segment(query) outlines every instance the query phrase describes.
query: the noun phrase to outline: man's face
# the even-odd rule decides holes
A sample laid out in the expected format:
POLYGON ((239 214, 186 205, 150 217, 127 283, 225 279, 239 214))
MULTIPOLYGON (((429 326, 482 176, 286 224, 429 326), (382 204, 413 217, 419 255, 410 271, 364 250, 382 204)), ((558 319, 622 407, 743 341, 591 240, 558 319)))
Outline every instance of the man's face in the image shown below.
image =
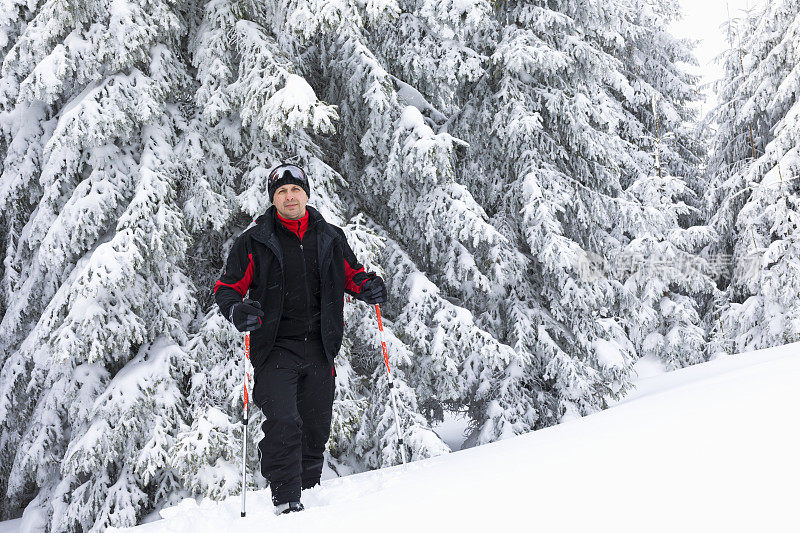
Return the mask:
POLYGON ((285 219, 296 220, 301 218, 305 215, 308 198, 305 192, 299 185, 293 184, 287 184, 278 188, 274 195, 273 202, 279 214, 285 219))

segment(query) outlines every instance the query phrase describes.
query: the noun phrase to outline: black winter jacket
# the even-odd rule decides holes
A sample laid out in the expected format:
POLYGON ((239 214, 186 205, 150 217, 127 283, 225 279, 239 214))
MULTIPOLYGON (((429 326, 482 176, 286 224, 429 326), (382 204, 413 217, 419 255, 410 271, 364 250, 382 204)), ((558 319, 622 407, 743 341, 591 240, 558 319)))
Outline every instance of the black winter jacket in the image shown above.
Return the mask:
MULTIPOLYGON (((260 328, 251 332, 251 361, 255 369, 264 363, 273 346, 283 314, 285 276, 302 276, 303 272, 286 272, 284 253, 276 231, 285 229, 276 227, 275 207, 271 206, 267 212, 256 219, 256 225, 243 232, 235 241, 228 256, 224 273, 214 287, 216 301, 224 317, 229 318, 232 305, 241 301, 249 290, 249 297, 260 302, 265 314, 260 328)), ((320 332, 326 356, 331 365, 341 346, 343 334, 343 299, 345 291, 358 299, 364 281, 374 274, 366 273, 351 249, 341 228, 329 224, 316 209, 306 206, 309 216, 309 227, 313 226, 316 242, 319 288, 320 332)))

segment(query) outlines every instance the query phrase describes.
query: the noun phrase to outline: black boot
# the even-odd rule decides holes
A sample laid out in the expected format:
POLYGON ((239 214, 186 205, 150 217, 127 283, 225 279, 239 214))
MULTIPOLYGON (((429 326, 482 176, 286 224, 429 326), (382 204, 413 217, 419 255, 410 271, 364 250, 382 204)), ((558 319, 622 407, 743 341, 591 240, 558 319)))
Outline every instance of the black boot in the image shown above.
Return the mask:
POLYGON ((275 514, 278 515, 283 514, 287 514, 293 512, 298 512, 304 510, 304 506, 301 502, 297 501, 298 502, 291 502, 280 504, 275 506, 275 514))

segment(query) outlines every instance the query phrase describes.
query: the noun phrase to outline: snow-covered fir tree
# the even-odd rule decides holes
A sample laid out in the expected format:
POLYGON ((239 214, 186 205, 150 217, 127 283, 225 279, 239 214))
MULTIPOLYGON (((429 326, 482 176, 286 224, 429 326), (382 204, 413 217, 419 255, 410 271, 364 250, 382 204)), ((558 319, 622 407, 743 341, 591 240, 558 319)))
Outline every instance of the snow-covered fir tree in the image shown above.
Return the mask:
MULTIPOLYGON (((0 211, 0 485, 3 517, 25 516, 25 526, 48 531, 87 531, 132 523, 185 495, 222 498, 239 492, 243 337, 217 312, 211 290, 235 237, 269 207, 266 179, 271 166, 289 159, 305 167, 312 182, 311 205, 344 230, 358 258, 387 281, 390 298, 381 308, 400 421, 396 430, 374 306, 352 301, 345 306, 345 342, 335 365, 337 389, 328 463, 349 471, 397 464, 401 436, 412 461, 450 451, 431 427, 449 411, 469 414, 469 445, 486 443, 595 411, 627 389, 635 357, 654 351, 671 367, 699 361, 698 294, 708 296, 708 278, 696 270, 625 274, 589 266, 626 255, 678 254, 690 258, 711 236, 695 212, 700 151, 690 129, 694 81, 677 67, 691 52, 662 29, 677 12, 675 2, 620 0, 588 5, 565 1, 269 0, 23 2, 0 0, 0 211)), ((247 433, 251 443, 261 438, 256 412, 247 433)), ((257 471, 256 447, 250 446, 249 471, 257 471)))
POLYGON ((25 508, 28 527, 59 531, 98 530, 110 524, 132 524, 157 501, 165 502, 183 488, 167 459, 186 412, 181 388, 189 368, 185 350, 187 320, 197 307, 194 289, 184 267, 188 236, 175 196, 179 186, 178 153, 183 120, 177 103, 191 81, 177 46, 182 27, 181 16, 170 3, 120 4, 48 2, 28 5, 27 22, 2 60, 3 129, 8 145, 3 165, 3 208, 12 238, 6 240, 3 288, 8 304, 0 324, 2 351, 6 355, 0 375, 3 401, 0 411, 4 450, 1 465, 6 513, 14 514, 25 508))
MULTIPOLYGON (((632 330, 632 339, 640 356, 655 354, 669 370, 703 362, 709 356, 706 352, 706 334, 701 314, 704 306, 718 296, 715 285, 710 276, 710 265, 699 254, 701 248, 717 236, 706 226, 680 227, 679 218, 690 213, 690 207, 679 198, 686 197, 687 187, 685 180, 670 174, 661 157, 661 143, 657 136, 654 157, 654 173, 643 174, 629 186, 628 191, 645 206, 642 218, 643 225, 625 249, 627 265, 620 265, 631 269, 625 283, 626 287, 635 294, 639 309, 636 325, 632 330)), ((658 119, 657 102, 654 96, 653 104, 654 116, 658 119)))
MULTIPOLYGON (((330 132, 338 115, 336 107, 319 101, 311 84, 322 83, 305 37, 320 30, 333 31, 332 21, 316 18, 320 10, 300 2, 288 10, 278 3, 252 4, 211 1, 197 15, 196 28, 190 41, 200 84, 196 96, 198 120, 224 150, 217 153, 222 162, 237 158, 241 179, 222 180, 221 184, 237 190, 232 212, 219 216, 228 223, 217 233, 211 231, 197 236, 196 242, 218 259, 210 265, 218 277, 228 246, 248 223, 236 221, 254 218, 264 212, 269 205, 266 180, 270 169, 276 163, 291 157, 305 167, 313 183, 310 203, 329 221, 345 228, 354 251, 370 270, 381 272, 378 256, 379 241, 366 231, 356 215, 347 225, 349 214, 339 192, 348 185, 334 169, 323 161, 322 135, 330 132)), ((346 455, 354 448, 358 431, 379 440, 383 432, 395 433, 394 427, 378 427, 365 408, 368 398, 386 400, 386 389, 372 379, 374 369, 382 369, 379 349, 371 352, 371 366, 360 366, 351 360, 351 346, 359 350, 376 338, 377 329, 361 326, 376 321, 362 305, 354 303, 346 308, 347 341, 337 363, 337 397, 329 449, 335 462, 354 463, 346 455)), ((413 439, 408 441, 414 457, 426 457, 447 451, 446 446, 431 431, 427 421, 417 411, 414 390, 406 387, 406 408, 401 416, 403 426, 433 437, 434 444, 413 439)), ((216 488, 195 485, 195 492, 205 495, 222 495, 222 486, 233 488, 230 478, 217 477, 216 488)), ((222 340, 213 357, 222 364, 233 353, 241 353, 241 348, 222 340)), ((240 479, 228 451, 220 448, 213 452, 223 460, 219 463, 240 479)), ((218 399, 205 398, 201 410, 211 408, 210 415, 217 416, 218 399)), ((356 468, 376 467, 388 464, 385 458, 376 462, 356 461, 356 468)), ((197 433, 184 433, 187 454, 194 444, 197 433)), ((228 405, 226 423, 234 425, 238 411, 228 405)), ((203 426, 214 427, 214 420, 202 419, 203 426)), ((255 452, 250 458, 251 467, 257 467, 255 452)), ((203 329, 211 334, 216 328, 203 325, 203 329)), ((204 320, 217 320, 212 312, 204 320)), ((402 387, 402 376, 394 380, 402 387)), ((256 427, 254 438, 261 438, 256 427)), ((334 3, 333 9, 345 8, 334 3)))
POLYGON ((796 230, 800 222, 800 211, 798 139, 800 135, 797 65, 800 60, 800 1, 779 0, 765 3, 741 19, 732 22, 729 34, 731 47, 725 58, 726 75, 720 86, 720 105, 712 112, 719 132, 715 139, 709 173, 711 186, 706 199, 711 222, 720 235, 719 242, 710 247, 708 253, 724 258, 726 266, 722 283, 725 294, 709 312, 715 351, 731 353, 783 344, 800 339, 800 309, 796 296, 800 290, 800 279, 797 269, 800 246, 796 230))
POLYGON ((598 33, 606 36, 606 49, 623 61, 623 70, 631 88, 620 91, 623 110, 627 119, 619 130, 625 139, 641 148, 635 156, 648 171, 623 175, 621 182, 631 197, 643 205, 637 223, 629 231, 633 238, 625 248, 622 270, 632 270, 624 285, 635 294, 638 309, 634 316, 631 338, 640 357, 655 353, 670 370, 707 359, 705 325, 702 314, 716 294, 711 265, 699 255, 701 248, 717 236, 704 222, 702 204, 703 185, 701 167, 705 152, 695 127, 696 112, 690 106, 698 100, 696 77, 689 75, 678 67, 678 62, 695 63, 687 43, 676 39, 664 31, 656 31, 680 15, 676 2, 637 2, 633 24, 622 25, 619 34, 598 28, 598 33), (647 53, 655 48, 659 53, 647 53))
MULTIPOLYGON (((436 284, 477 316, 477 324, 513 351, 461 365, 464 382, 476 387, 460 391, 471 405, 476 443, 560 421, 566 413, 584 414, 601 407, 609 395, 624 392, 635 353, 632 338, 643 339, 641 316, 661 314, 639 298, 609 272, 586 280, 583 267, 592 256, 608 259, 631 253, 630 243, 654 230, 649 200, 630 188, 637 179, 652 174, 656 124, 650 103, 657 95, 663 130, 683 139, 662 145, 662 161, 680 178, 674 178, 674 202, 692 201, 700 150, 684 122, 692 119, 687 105, 695 98, 694 80, 676 66, 690 56, 689 48, 661 30, 677 12, 675 3, 638 2, 579 8, 567 2, 441 2, 398 2, 399 13, 389 20, 370 18, 365 39, 387 59, 389 75, 367 56, 364 67, 345 70, 346 92, 371 68, 375 75, 362 86, 384 79, 383 92, 371 91, 360 106, 343 102, 356 111, 394 107, 390 87, 400 103, 414 107, 400 110, 393 133, 381 114, 351 150, 354 167, 348 174, 362 172, 369 191, 381 190, 390 210, 370 197, 362 200, 386 228, 400 232, 398 240, 433 273, 436 284), (406 204, 441 203, 428 225, 414 227, 406 204), (415 168, 413 146, 398 129, 413 131, 413 140, 427 135, 428 167, 415 168), (511 413, 496 402, 518 405, 531 402, 507 423, 496 423, 511 413), (397 149, 379 142, 391 135, 402 148, 400 163, 395 165, 397 149), (456 252, 459 261, 441 260, 456 252)), ((665 233, 697 220, 698 212, 676 206, 678 212, 659 221, 657 231, 665 233)), ((697 339, 699 316, 692 296, 680 301, 693 314, 685 326, 697 339)), ((684 236, 695 249, 710 234, 701 227, 684 236)), ((698 272, 699 284, 709 291, 709 279, 698 272)), ((670 319, 644 327, 672 327, 670 319)))

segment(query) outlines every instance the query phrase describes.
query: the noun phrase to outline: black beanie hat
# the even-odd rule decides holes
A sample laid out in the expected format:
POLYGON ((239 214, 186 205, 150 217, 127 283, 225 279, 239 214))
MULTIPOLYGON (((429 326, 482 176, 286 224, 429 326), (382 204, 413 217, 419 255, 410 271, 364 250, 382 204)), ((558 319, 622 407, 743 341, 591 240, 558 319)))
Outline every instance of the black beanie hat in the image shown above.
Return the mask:
POLYGON ((271 202, 274 202, 274 195, 277 189, 282 186, 288 184, 295 184, 301 187, 310 198, 310 189, 309 182, 303 169, 297 165, 291 164, 282 164, 271 171, 268 180, 268 191, 271 202))

